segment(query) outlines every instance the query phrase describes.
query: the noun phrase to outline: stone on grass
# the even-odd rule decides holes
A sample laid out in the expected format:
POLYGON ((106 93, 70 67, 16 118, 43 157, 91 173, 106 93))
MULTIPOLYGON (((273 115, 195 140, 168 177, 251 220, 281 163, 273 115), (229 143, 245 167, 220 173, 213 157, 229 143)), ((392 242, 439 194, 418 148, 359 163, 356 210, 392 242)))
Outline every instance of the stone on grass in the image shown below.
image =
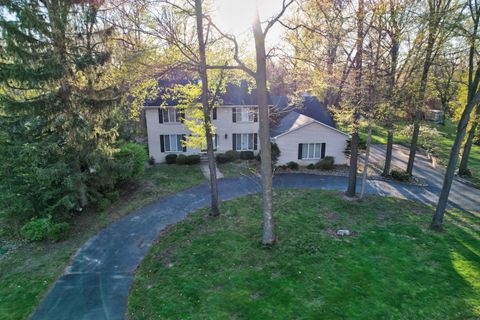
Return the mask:
POLYGON ((350 230, 346 229, 339 229, 336 231, 336 235, 339 236, 350 236, 351 234, 350 230))

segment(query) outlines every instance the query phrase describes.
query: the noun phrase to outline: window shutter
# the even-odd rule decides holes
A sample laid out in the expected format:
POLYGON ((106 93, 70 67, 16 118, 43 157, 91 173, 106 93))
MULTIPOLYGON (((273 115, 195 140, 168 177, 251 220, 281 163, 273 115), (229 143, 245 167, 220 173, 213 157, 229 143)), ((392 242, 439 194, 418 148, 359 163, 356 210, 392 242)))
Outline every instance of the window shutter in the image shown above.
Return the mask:
POLYGON ((298 159, 302 159, 302 146, 303 146, 302 144, 298 144, 298 159))
POLYGON ((232 150, 236 150, 236 134, 232 134, 232 150))
POLYGON ((232 122, 234 122, 235 124, 236 120, 236 109, 238 108, 232 108, 232 122))
POLYGON ((259 112, 258 108, 253 108, 254 116, 254 122, 258 122, 258 110, 259 112))
POLYGON ((215 106, 213 109, 212 116, 213 120, 217 120, 217 109, 215 106))
POLYGON ((161 152, 163 153, 165 151, 164 142, 164 135, 160 135, 160 144, 161 152))
POLYGON ((321 159, 325 158, 326 143, 322 143, 321 146, 321 159))
POLYGON ((254 133, 254 150, 257 150, 258 141, 258 137, 257 133, 254 133))
MULTIPOLYGON (((182 151, 184 152, 188 151, 187 150, 186 144, 185 146, 184 144, 182 145, 183 149, 182 151)), ((186 136, 184 133, 182 136, 182 141, 185 142, 186 142, 186 136)))
POLYGON ((159 116, 159 123, 163 123, 163 111, 160 107, 158 110, 159 116))

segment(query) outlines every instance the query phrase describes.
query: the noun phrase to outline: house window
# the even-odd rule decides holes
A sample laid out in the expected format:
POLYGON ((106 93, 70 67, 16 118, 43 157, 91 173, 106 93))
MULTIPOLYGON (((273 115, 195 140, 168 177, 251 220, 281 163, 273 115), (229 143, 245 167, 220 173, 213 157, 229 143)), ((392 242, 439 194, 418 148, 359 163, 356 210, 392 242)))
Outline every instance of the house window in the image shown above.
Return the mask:
POLYGON ((257 108, 251 107, 241 107, 239 108, 232 108, 232 112, 233 112, 232 118, 233 122, 257 122, 258 120, 257 112, 257 108))
POLYGON ((176 108, 168 108, 164 109, 160 109, 160 123, 176 123, 181 122, 182 114, 180 110, 176 108))
POLYGON ((311 160, 319 159, 323 159, 325 156, 325 148, 326 144, 324 143, 302 143, 304 144, 299 144, 299 155, 298 159, 311 160))
POLYGON ((255 133, 247 133, 243 134, 233 134, 232 136, 233 146, 233 150, 257 150, 257 134, 255 133))
MULTIPOLYGON (((213 139, 213 143, 214 151, 216 151, 218 147, 218 134, 214 134, 212 137, 213 139)), ((206 152, 207 150, 206 140, 205 143, 203 145, 201 150, 202 152, 206 152)))
POLYGON ((184 135, 176 134, 172 134, 174 135, 161 135, 160 138, 161 148, 161 152, 182 152, 186 151, 186 148, 182 145, 182 141, 186 140, 184 135))

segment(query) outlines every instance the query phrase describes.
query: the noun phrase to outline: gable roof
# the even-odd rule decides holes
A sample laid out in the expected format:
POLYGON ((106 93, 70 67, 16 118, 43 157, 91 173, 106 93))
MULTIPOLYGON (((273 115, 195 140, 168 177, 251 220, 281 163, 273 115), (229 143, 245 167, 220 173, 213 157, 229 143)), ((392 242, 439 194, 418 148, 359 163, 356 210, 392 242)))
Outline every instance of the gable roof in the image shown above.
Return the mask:
POLYGON ((327 124, 295 111, 290 111, 286 116, 281 119, 277 125, 272 127, 270 131, 270 137, 275 138, 284 135, 303 127, 308 125, 314 123, 320 124, 328 128, 344 135, 349 136, 348 134, 341 131, 327 124))
POLYGON ((336 129, 336 125, 330 113, 324 105, 319 101, 317 97, 313 96, 304 97, 303 103, 303 107, 301 107, 296 111, 313 119, 325 124, 336 129))

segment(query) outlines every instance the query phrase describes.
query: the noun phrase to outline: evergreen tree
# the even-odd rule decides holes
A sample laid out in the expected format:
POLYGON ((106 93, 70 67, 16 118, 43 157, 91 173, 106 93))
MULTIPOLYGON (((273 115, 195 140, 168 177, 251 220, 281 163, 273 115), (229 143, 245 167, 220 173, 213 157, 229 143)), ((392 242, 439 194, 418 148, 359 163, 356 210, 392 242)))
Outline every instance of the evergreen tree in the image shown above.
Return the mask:
POLYGON ((22 221, 33 216, 64 213, 75 209, 79 210, 98 197, 98 192, 111 187, 114 183, 107 169, 114 170, 110 160, 114 151, 112 145, 117 135, 115 115, 121 97, 120 92, 109 77, 110 57, 108 47, 111 30, 99 28, 97 21, 98 2, 50 1, 27 0, 19 1, 1 0, 0 26, 3 42, 0 47, 0 106, 0 124, 2 133, 0 178, 3 182, 0 186, 0 216, 15 217, 22 221))

